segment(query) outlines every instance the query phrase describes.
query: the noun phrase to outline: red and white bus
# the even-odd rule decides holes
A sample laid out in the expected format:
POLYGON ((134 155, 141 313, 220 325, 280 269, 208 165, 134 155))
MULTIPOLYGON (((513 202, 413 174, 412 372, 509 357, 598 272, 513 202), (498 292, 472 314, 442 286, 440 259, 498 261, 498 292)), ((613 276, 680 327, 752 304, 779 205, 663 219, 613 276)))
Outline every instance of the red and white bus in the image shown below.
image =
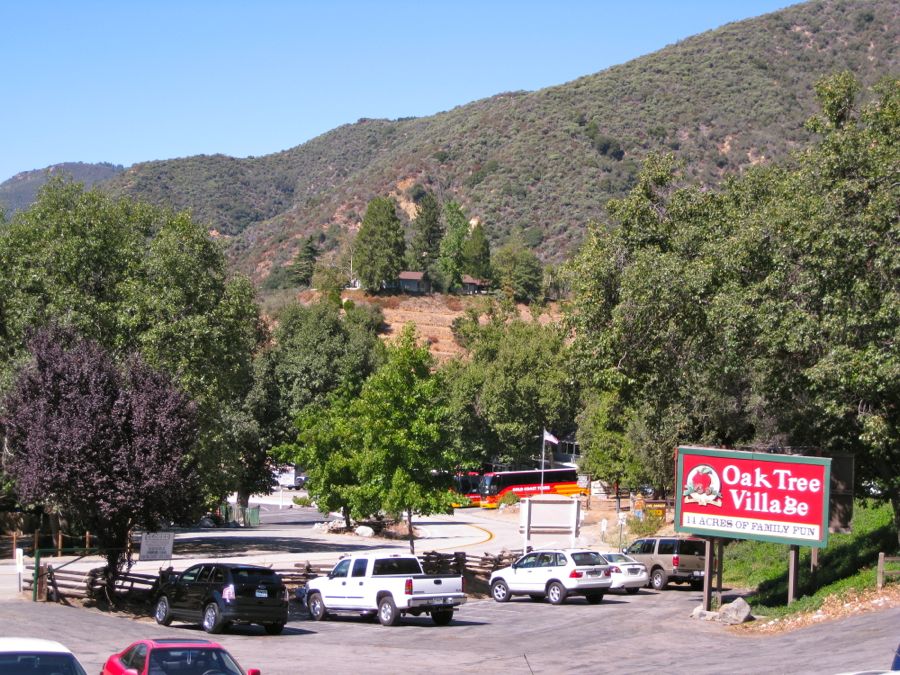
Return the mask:
POLYGON ((482 474, 476 471, 464 471, 456 473, 453 477, 453 489, 455 500, 453 504, 454 508, 473 506, 478 506, 480 502, 479 486, 482 474))
POLYGON ((481 508, 497 508, 504 495, 512 493, 522 498, 543 494, 576 495, 588 495, 588 487, 578 487, 577 469, 573 468, 556 469, 490 472, 483 474, 479 487, 481 508))

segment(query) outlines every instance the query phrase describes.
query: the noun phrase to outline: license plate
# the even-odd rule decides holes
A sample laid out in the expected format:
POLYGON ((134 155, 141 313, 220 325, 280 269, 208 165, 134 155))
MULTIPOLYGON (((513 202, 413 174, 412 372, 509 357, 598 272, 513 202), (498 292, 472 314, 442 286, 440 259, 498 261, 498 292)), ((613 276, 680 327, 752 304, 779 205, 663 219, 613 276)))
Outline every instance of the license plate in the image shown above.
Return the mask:
POLYGON ((255 596, 258 598, 266 598, 268 597, 268 593, 266 589, 264 588, 258 588, 255 592, 255 596))
POLYGON ((595 577, 599 575, 599 572, 596 570, 590 570, 586 572, 587 576, 595 577))
POLYGON ((628 568, 628 574, 631 575, 637 575, 639 572, 639 568, 628 568))
POLYGON ((704 575, 704 571, 700 570, 702 571, 694 571, 693 574, 694 577, 703 577, 704 575))

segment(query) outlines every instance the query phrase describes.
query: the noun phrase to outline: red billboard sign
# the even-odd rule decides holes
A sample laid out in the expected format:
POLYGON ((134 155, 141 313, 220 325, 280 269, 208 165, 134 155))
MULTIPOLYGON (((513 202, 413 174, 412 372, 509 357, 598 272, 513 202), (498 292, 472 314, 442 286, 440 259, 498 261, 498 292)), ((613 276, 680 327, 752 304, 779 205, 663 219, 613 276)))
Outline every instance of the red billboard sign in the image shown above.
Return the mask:
POLYGON ((830 458, 809 457, 679 446, 677 458, 675 530, 682 532, 721 537, 762 540, 818 547, 827 545, 830 477, 830 458))

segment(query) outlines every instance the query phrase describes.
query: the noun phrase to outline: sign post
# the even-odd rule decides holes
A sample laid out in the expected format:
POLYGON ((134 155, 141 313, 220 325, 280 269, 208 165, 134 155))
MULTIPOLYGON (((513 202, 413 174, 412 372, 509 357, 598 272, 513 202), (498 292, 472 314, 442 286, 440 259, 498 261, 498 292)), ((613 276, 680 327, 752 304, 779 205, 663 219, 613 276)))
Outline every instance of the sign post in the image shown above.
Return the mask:
MULTIPOLYGON (((790 545, 788 603, 792 602, 797 596, 799 546, 825 547, 828 541, 829 523, 830 458, 800 456, 694 447, 678 447, 677 456, 675 518, 675 530, 713 538, 753 539, 790 545)), ((707 549, 707 565, 713 550, 707 549)), ((704 592, 704 601, 708 602, 709 594, 704 592)), ((710 587, 708 575, 704 588, 710 587)))
POLYGON ((166 561, 171 560, 174 540, 174 532, 144 532, 141 536, 141 540, 139 558, 141 561, 152 560, 161 560, 166 561))

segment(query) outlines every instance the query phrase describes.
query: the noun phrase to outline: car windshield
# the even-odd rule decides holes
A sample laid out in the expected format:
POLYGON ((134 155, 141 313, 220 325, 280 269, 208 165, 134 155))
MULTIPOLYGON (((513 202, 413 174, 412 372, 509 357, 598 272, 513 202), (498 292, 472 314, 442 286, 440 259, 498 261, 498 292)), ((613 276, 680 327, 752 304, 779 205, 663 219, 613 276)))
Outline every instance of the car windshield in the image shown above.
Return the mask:
POLYGON ((245 675, 241 669, 225 650, 214 648, 161 648, 153 649, 150 654, 148 671, 149 675, 203 675, 210 672, 220 675, 245 675))
POLYGON ((52 673, 62 675, 87 675, 72 654, 59 653, 17 652, 0 654, 0 672, 4 675, 34 675, 38 673, 52 673))
POLYGON ((571 554, 572 559, 576 566, 604 564, 607 562, 599 553, 587 551, 589 552, 576 552, 571 554))
POLYGON ((611 563, 622 563, 635 562, 633 559, 626 555, 621 553, 603 553, 602 555, 605 559, 611 563))

